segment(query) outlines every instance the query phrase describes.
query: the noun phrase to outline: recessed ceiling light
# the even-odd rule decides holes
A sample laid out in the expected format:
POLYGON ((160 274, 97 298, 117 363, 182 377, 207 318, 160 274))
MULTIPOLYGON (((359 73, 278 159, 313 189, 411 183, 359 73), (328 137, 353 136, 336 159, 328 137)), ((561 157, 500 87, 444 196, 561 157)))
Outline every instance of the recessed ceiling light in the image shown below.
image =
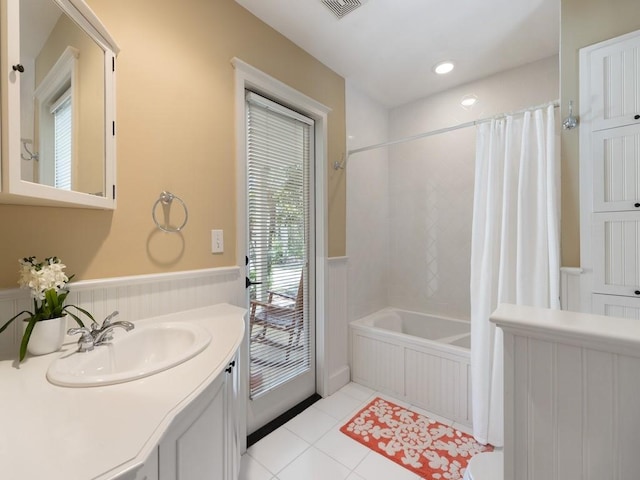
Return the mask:
POLYGON ((454 69, 454 65, 453 62, 449 61, 439 62, 433 69, 435 73, 442 75, 442 74, 446 74, 450 72, 454 69))
POLYGON ((477 96, 473 95, 465 95, 462 99, 460 104, 464 107, 470 107, 474 105, 478 100, 477 96))

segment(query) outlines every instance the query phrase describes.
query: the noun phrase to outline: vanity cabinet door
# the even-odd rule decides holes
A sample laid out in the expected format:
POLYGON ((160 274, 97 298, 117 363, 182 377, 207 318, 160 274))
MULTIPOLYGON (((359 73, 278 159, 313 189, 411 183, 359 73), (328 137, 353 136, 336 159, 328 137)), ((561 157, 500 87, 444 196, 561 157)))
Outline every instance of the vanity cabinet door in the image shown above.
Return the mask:
POLYGON ((159 480, 225 480, 226 432, 225 424, 226 420, 225 408, 226 398, 227 373, 223 372, 218 378, 175 419, 159 446, 159 480))
POLYGON ((158 448, 155 448, 152 453, 146 461, 141 469, 137 471, 133 480, 159 480, 158 463, 158 448))
POLYGON ((237 358, 231 361, 226 371, 227 376, 226 395, 226 457, 225 461, 226 467, 226 473, 225 480, 237 480, 239 475, 240 461, 240 423, 239 419, 240 411, 238 407, 239 379, 237 358))

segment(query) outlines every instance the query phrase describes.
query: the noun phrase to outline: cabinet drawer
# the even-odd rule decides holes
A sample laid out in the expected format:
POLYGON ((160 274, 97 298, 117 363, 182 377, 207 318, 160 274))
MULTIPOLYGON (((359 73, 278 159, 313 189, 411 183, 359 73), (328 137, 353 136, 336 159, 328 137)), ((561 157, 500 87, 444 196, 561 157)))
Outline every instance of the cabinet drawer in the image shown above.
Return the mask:
POLYGON ((610 213, 593 213, 592 229, 594 282, 593 289, 595 293, 601 293, 634 297, 640 297, 640 213, 632 212, 614 212, 610 213))
POLYGON ((593 179, 594 195, 593 202, 595 211, 640 211, 640 124, 595 132, 593 136, 593 179))
POLYGON ((592 297, 592 303, 593 313, 602 315, 626 318, 635 319, 640 321, 640 298, 633 298, 621 296, 593 294, 592 297))

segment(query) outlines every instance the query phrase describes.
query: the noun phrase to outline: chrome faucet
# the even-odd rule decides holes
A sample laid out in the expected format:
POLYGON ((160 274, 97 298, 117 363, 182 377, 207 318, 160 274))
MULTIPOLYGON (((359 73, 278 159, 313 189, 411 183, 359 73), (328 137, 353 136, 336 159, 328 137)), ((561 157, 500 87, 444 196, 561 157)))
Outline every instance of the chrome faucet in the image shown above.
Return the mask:
POLYGON ((81 334, 78 344, 78 352, 87 352, 93 350, 95 346, 98 346, 113 340, 113 330, 118 327, 129 331, 136 327, 133 323, 126 321, 111 322, 112 319, 120 313, 115 311, 106 317, 101 326, 93 322, 90 329, 86 327, 74 328, 67 330, 69 335, 81 334))
POLYGON ((102 344, 110 341, 113 339, 113 335, 112 331, 117 327, 123 328, 127 331, 131 330, 136 327, 133 323, 126 321, 116 321, 118 322, 109 323, 106 327, 104 326, 93 336, 94 340, 94 346, 98 346, 102 344))

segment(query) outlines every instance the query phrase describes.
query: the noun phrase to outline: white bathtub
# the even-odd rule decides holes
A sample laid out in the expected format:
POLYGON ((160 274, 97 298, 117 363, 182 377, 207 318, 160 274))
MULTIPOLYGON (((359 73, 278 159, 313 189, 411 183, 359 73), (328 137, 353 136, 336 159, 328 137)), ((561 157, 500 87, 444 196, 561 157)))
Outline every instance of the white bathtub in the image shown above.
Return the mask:
POLYGON ((385 309, 350 323, 351 355, 351 365, 352 379, 356 382, 385 393, 465 425, 471 425, 470 396, 470 324, 466 321, 394 309, 385 309))

